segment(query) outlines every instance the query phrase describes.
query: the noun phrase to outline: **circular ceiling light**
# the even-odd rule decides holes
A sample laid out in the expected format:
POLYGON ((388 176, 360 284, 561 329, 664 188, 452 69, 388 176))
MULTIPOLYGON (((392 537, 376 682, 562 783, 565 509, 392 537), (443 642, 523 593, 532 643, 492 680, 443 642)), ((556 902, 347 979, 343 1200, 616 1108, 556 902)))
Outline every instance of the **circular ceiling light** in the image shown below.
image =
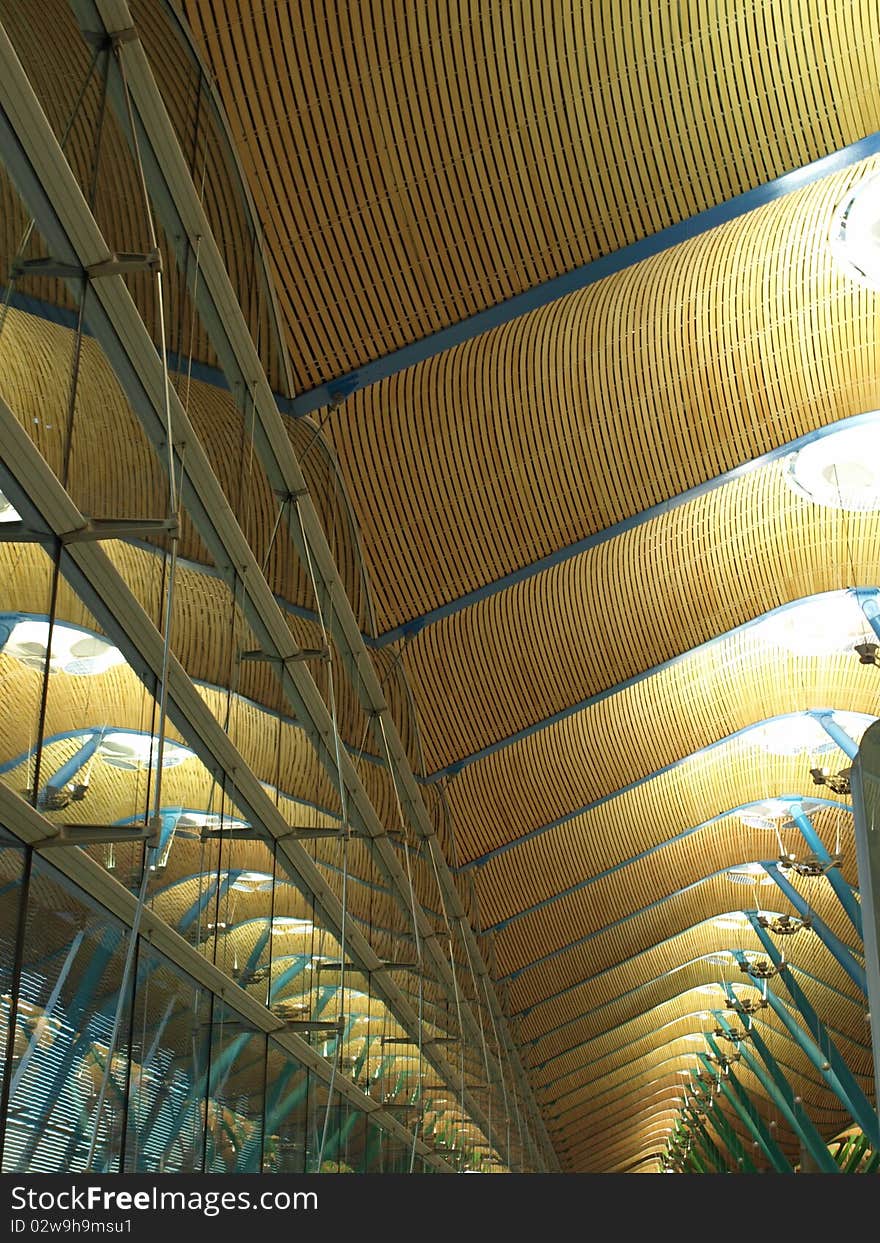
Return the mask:
POLYGON ((744 744, 755 746, 766 753, 779 756, 794 756, 803 754, 820 755, 833 750, 836 746, 816 719, 805 713, 775 719, 747 730, 742 736, 744 744))
POLYGON ((830 240, 832 252, 853 279, 872 288, 880 288, 880 175, 865 178, 847 198, 841 207, 833 224, 830 240))
MULTIPOLYGON (((104 762, 113 767, 131 771, 142 771, 157 767, 159 740, 156 736, 145 734, 115 732, 106 734, 101 743, 99 752, 104 762)), ((162 768, 174 767, 193 757, 193 752, 178 744, 166 740, 163 747, 162 768)))
POLYGON ((308 920, 285 916, 275 916, 272 921, 272 930, 274 935, 310 934, 314 929, 313 923, 308 920))
POLYGON ((19 513, 14 508, 11 503, 1 491, 0 494, 0 523, 7 523, 19 521, 21 520, 19 513))
MULTIPOLYGON (((113 666, 125 663, 125 658, 118 649, 100 637, 61 623, 56 623, 52 633, 49 666, 51 672, 61 672, 74 676, 87 676, 101 674, 113 666)), ((14 626, 3 648, 4 653, 13 657, 26 666, 42 672, 45 666, 49 637, 49 622, 45 620, 22 620, 14 626)))
POLYGON ((811 656, 829 656, 841 653, 851 653, 856 644, 864 642, 870 629, 863 612, 856 599, 846 591, 834 591, 803 600, 774 612, 751 627, 752 635, 763 643, 782 648, 794 655, 811 656))
POLYGON ((866 512, 880 509, 880 417, 836 430, 813 440, 786 460, 786 476, 791 488, 815 504, 853 512, 866 512))

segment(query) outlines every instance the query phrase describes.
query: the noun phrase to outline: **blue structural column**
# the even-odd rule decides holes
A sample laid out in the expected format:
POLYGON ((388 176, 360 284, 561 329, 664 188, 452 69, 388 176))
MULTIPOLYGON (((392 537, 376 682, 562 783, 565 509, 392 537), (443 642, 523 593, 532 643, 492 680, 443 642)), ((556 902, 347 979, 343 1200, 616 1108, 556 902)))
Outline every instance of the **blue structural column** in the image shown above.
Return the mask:
MULTIPOLYGON (((720 1075, 718 1081, 722 1092, 734 1109, 745 1127, 757 1143, 776 1172, 783 1173, 793 1173, 792 1167, 774 1139, 765 1127, 761 1118, 749 1099, 747 1094, 732 1070, 727 1074, 720 1075)), ((707 1033, 705 1037, 708 1045, 717 1058, 722 1054, 712 1036, 707 1033)), ((699 1057, 710 1074, 713 1074, 713 1065, 706 1054, 700 1053, 699 1057)))
POLYGON ((853 953, 812 910, 802 896, 784 875, 779 864, 774 862, 764 862, 763 867, 802 918, 810 921, 813 931, 818 935, 832 955, 862 993, 867 993, 867 985, 864 967, 857 961, 853 953))
MULTIPOLYGON (((828 881, 842 905, 860 940, 863 936, 861 910, 858 900, 837 866, 829 866, 826 875, 828 881)), ((790 804, 791 817, 813 854, 825 865, 831 865, 831 856, 815 829, 801 802, 792 800, 790 804)))
MULTIPOLYGON (((860 896, 863 916, 867 995, 871 1020, 871 1034, 875 1084, 880 1098, 880 722, 875 722, 865 733, 852 771, 851 782, 855 821, 855 834, 860 896)), ((875 1139, 871 1140, 876 1153, 880 1148, 875 1139)))
MULTIPOLYGON (((778 977, 789 992, 804 1020, 808 1031, 815 1034, 815 1040, 792 1017, 787 1008, 769 988, 766 993, 767 1001, 793 1039, 807 1056, 848 1112, 868 1136, 873 1146, 880 1147, 880 1127, 877 1115, 807 999, 793 978, 791 970, 783 969, 778 977)), ((753 925, 758 934, 764 934, 762 941, 775 966, 779 967, 782 962, 777 950, 755 919, 753 925)), ((741 963, 748 962, 741 951, 733 951, 741 963)), ((756 987, 760 987, 762 982, 751 976, 756 987)))
MULTIPOLYGON (((801 1143, 802 1150, 806 1150, 821 1172, 840 1173, 839 1168, 829 1152, 826 1144, 804 1109, 800 1107, 790 1086, 756 1027, 754 1019, 748 1022, 748 1040, 739 1043, 738 1047, 743 1061, 762 1085, 769 1098, 789 1124, 801 1143), (758 1060, 751 1051, 750 1044, 764 1062, 766 1070, 762 1068, 758 1060)), ((723 1011, 713 1011, 714 1016, 727 1032, 733 1031, 723 1011)), ((732 988, 727 985, 728 996, 732 996, 732 988)))
POLYGON ((45 806, 49 804, 53 794, 59 794, 93 756, 100 746, 103 736, 103 730, 98 729, 85 736, 85 740, 77 750, 54 774, 39 791, 38 806, 45 806))
POLYGON ((738 1168, 745 1172, 755 1172, 754 1163, 750 1155, 740 1142, 739 1138, 718 1104, 709 1096, 704 1095, 700 1085, 693 1079, 689 1082, 688 1087, 692 1094, 698 1098, 704 1111, 707 1124, 713 1127, 724 1147, 738 1168))
POLYGON ((854 760, 858 751, 858 745, 835 719, 832 711, 815 711, 810 714, 822 727, 826 733, 844 753, 850 760, 854 760))
POLYGON ((720 1173, 728 1173, 728 1167, 716 1145, 712 1142, 699 1116, 693 1110, 685 1109, 684 1114, 689 1119, 691 1136, 696 1144, 700 1147, 710 1164, 720 1173))

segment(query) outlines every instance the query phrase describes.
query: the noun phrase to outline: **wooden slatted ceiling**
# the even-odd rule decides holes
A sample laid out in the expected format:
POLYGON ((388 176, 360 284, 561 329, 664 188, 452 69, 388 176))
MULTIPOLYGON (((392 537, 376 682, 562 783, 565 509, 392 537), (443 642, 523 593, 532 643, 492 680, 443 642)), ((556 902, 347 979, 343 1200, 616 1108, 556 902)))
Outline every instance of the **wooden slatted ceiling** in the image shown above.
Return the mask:
MULTIPOLYGON (((707 876, 757 860, 775 860, 779 851, 774 834, 765 832, 743 833, 737 823, 738 818, 730 818, 724 825, 714 825, 688 839, 665 848, 537 912, 525 916, 495 935, 495 950, 498 973, 509 974, 536 960, 536 952, 552 953, 579 937, 594 935, 605 926, 664 899, 666 895, 699 883, 707 876)), ((729 910, 739 910, 739 903, 753 901, 773 911, 775 899, 768 885, 757 890, 739 886, 728 891, 729 910)), ((842 848, 848 856, 849 883, 856 883, 855 851, 850 815, 845 832, 841 834, 842 848)), ((803 855, 808 851, 798 832, 787 834, 788 848, 803 855)), ((825 892, 825 882, 807 881, 806 899, 814 901, 816 891, 825 892)), ((826 833, 829 850, 834 850, 834 835, 826 833)))
MULTIPOLYGON (((716 665, 710 653, 610 698, 466 769, 450 783, 448 798, 463 859, 475 859, 583 807, 589 807, 622 789, 624 799, 641 797, 627 788, 674 764, 678 767, 657 780, 674 782, 682 764, 690 776, 700 771, 699 765, 711 764, 716 746, 758 746, 758 739, 745 734, 728 744, 724 741, 737 732, 780 714, 827 707, 851 709, 874 717, 880 710, 877 677, 850 652, 831 657, 775 658, 776 652, 759 650, 759 658, 743 659, 741 664, 716 665), (700 759, 689 759, 703 747, 714 748, 700 759)), ((792 791, 810 786, 811 755, 805 754, 792 791)), ((718 805, 702 819, 748 801, 735 795, 733 803, 718 805)), ((571 821, 551 834, 571 832, 571 821)), ((754 769, 763 771, 763 759, 755 758, 754 769)))
MULTIPOLYGON (((543 1060, 603 1033, 677 994, 682 988, 724 980, 736 982, 743 978, 716 929, 709 941, 705 927, 698 924, 659 944, 652 943, 631 960, 606 970, 589 981, 575 982, 566 993, 544 1003, 536 1002, 519 1022, 520 1039, 525 1043, 552 1029, 554 1034, 545 1039, 543 1060), (709 962, 707 956, 727 955, 723 962, 709 962)), ((819 955, 815 965, 808 963, 804 970, 836 988, 843 972, 814 940, 810 951, 819 955)), ((799 974, 798 982, 807 994, 812 987, 824 989, 817 1010, 824 1015, 834 1002, 826 985, 814 985, 799 974)), ((743 936, 742 949, 765 954, 757 937, 750 942, 743 936)), ((842 990, 845 997, 853 997, 853 986, 844 979, 842 990)))
POLYGON ((876 296, 854 283, 834 261, 827 243, 835 212, 850 187, 878 167, 873 160, 822 181, 355 395, 332 418, 334 442, 362 525, 365 555, 375 587, 379 622, 389 628, 646 509, 818 427, 880 405, 876 296))
MULTIPOLYGON (((701 921, 733 908, 736 899, 731 897, 732 890, 744 888, 732 885, 727 874, 696 884, 687 893, 670 895, 651 911, 645 911, 618 925, 606 927, 590 941, 572 947, 528 970, 512 981, 510 991, 511 1005, 515 1011, 531 1006, 580 981, 590 980, 618 964, 634 967, 633 960, 644 950, 675 935, 701 921)), ((780 892, 769 899, 768 887, 758 900, 772 904, 772 910, 795 914, 794 908, 780 892)), ((851 996, 855 987, 839 966, 834 966, 833 974, 825 978, 839 984, 851 996)), ((721 932, 719 937, 707 940, 712 946, 725 949, 734 945, 735 934, 721 932)), ((815 964, 821 960, 823 952, 810 937, 809 962, 815 964)), ((826 904, 813 898, 816 908, 833 916, 839 908, 835 897, 830 913, 826 904)), ((800 956, 805 950, 797 948, 791 951, 795 962, 805 961, 800 956)))
MULTIPOLYGON (((95 342, 84 341, 69 485, 74 501, 89 516, 163 517, 167 488, 164 473, 120 389, 108 362, 95 342), (109 466, 105 451, 108 442, 118 450, 109 466)), ((286 601, 314 610, 313 589, 282 531, 269 549, 279 507, 255 455, 247 452, 242 419, 227 391, 194 380, 188 385, 181 381, 181 398, 188 396, 188 413, 235 514, 262 565, 269 554, 268 577, 273 589, 286 601)), ((61 473, 73 332, 33 316, 12 310, 7 315, 0 344, 3 395, 57 473, 61 473)), ((318 452, 307 454, 302 467, 327 531, 335 533, 336 550, 347 591, 355 603, 362 597, 361 575, 346 537, 348 524, 327 467, 318 452)), ((180 555, 208 565, 211 561, 184 514, 180 555)), ((286 426, 295 449, 302 453, 313 435, 302 421, 287 420, 286 426)))
POLYGON ((500 15, 471 0, 426 11, 397 0, 345 5, 275 0, 245 9, 229 0, 183 0, 182 7, 215 77, 268 240, 283 314, 290 325, 292 361, 298 385, 308 387, 830 152, 874 130, 878 107, 876 10, 867 1, 830 14, 805 1, 782 13, 770 0, 745 8, 726 0, 711 23, 673 4, 597 5, 581 10, 550 4, 516 6, 500 15))
POLYGON ((635 787, 561 825, 494 858, 479 869, 477 886, 485 924, 556 894, 560 888, 616 864, 731 809, 769 797, 803 790, 807 785, 808 757, 772 756, 745 742, 747 736, 687 759, 683 764, 635 787))
MULTIPOLYGON (((606 1013, 614 1013, 613 1022, 596 1024, 600 1029, 592 1035, 577 1019, 566 1030, 566 1039, 544 1040, 541 1045, 541 1062, 532 1077, 538 1089, 544 1086, 543 1100, 554 1100, 563 1092, 576 1094, 584 1080, 584 1065, 595 1043, 615 1038, 620 1019, 624 1024, 641 1016, 640 1001, 631 999, 627 1008, 616 1002, 606 1013)), ((794 976, 802 990, 835 1034, 834 1038, 841 1048, 855 1054, 863 1065, 870 1032, 865 1016, 865 998, 843 998, 826 984, 816 982, 806 973, 795 971, 794 976)), ((675 986, 675 977, 665 977, 644 990, 644 997, 663 1003, 675 986)), ((746 979, 732 964, 725 973, 728 982, 738 983, 738 979, 746 979)), ((787 1005, 791 1001, 785 988, 777 985, 777 993, 787 1005)), ((718 982, 722 975, 715 966, 711 978, 712 983, 718 982)), ((603 1064, 599 1058, 596 1065, 589 1065, 589 1074, 603 1064)), ((694 976, 694 966, 686 969, 694 976)), ((651 1001, 645 1013, 651 1014, 651 1001)))
MULTIPOLYGON (((853 514, 812 504, 788 487, 784 462, 765 466, 425 629, 407 643, 405 662, 416 697, 429 771, 436 770, 718 636, 774 608, 807 595, 853 585, 873 585, 880 575, 880 517, 874 513, 853 514)), ((687 668, 719 679, 729 675, 734 652, 749 652, 724 643, 687 668)), ((618 699, 638 701, 638 715, 659 710, 645 704, 665 682, 661 678, 618 699)))
MULTIPOLYGON (((234 155, 205 96, 206 82, 200 83, 198 65, 179 39, 178 26, 154 0, 133 0, 131 7, 136 26, 162 82, 162 94, 210 224, 242 306, 271 384, 279 392, 287 388, 279 330, 253 240, 253 230, 233 166, 234 155)), ((65 0, 45 0, 37 23, 26 5, 1 0, 0 15, 56 136, 61 140, 88 72, 93 52, 82 39, 73 12, 65 0)), ((136 168, 112 108, 104 115, 94 212, 112 249, 142 253, 149 248, 149 232, 136 168)), ((169 347, 216 367, 217 358, 199 321, 193 321, 182 278, 175 268, 172 248, 160 237, 167 294, 166 319, 169 347)), ((65 150, 84 192, 89 194, 104 69, 100 60, 71 129, 65 150)), ((4 212, 0 240, 5 270, 16 250, 28 219, 3 175, 4 212)), ((130 275, 125 280, 156 341, 159 333, 154 279, 147 274, 130 275)), ((73 305, 69 291, 61 281, 27 277, 18 288, 67 308, 73 305)))

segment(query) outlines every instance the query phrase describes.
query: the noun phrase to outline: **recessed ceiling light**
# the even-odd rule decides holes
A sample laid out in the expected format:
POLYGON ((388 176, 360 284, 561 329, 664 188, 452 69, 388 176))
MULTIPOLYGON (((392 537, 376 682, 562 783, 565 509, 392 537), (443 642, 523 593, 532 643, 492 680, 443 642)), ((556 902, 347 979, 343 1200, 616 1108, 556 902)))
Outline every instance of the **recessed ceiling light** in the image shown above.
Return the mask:
POLYGON ((21 520, 20 515, 13 507, 9 501, 1 491, 0 493, 0 523, 9 523, 21 520))
POLYGON ((880 287, 880 176, 875 175, 862 180, 850 194, 841 207, 834 221, 830 240, 832 252, 854 280, 874 288, 880 287))
POLYGON ((796 492, 818 505, 855 512, 872 511, 880 508, 880 419, 873 418, 853 426, 847 426, 813 440, 786 460, 786 476, 789 484, 796 492))
POLYGON ((783 649, 795 655, 812 656, 823 656, 852 651, 856 644, 864 641, 871 632, 863 611, 854 597, 845 591, 835 591, 812 597, 776 611, 749 628, 751 635, 762 643, 783 649))
MULTIPOLYGON (((125 658, 117 648, 101 637, 57 621, 52 631, 49 667, 51 672, 61 672, 74 676, 87 676, 100 674, 114 666, 125 663, 125 658)), ((24 619, 14 625, 2 650, 28 667, 42 672, 45 666, 50 629, 48 620, 24 619)))

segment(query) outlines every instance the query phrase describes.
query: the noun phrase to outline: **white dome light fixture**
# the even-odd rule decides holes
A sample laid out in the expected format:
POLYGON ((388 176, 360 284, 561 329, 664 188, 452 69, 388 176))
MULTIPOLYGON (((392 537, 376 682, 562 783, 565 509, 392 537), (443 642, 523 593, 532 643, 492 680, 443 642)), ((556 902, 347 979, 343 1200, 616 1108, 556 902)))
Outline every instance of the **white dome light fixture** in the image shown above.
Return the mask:
POLYGON ((876 416, 818 437, 786 459, 786 478, 793 490, 815 504, 851 512, 868 512, 880 509, 880 412, 871 412, 876 416))
POLYGON ((793 655, 811 657, 828 656, 852 652, 856 644, 864 642, 871 630, 856 599, 847 591, 834 591, 808 598, 778 610, 756 623, 750 628, 753 636, 763 644, 784 649, 793 655))
POLYGON ((830 240, 832 252, 853 279, 874 289, 880 288, 880 174, 862 180, 849 195, 840 208, 833 223, 830 240))
MULTIPOLYGON (((56 623, 52 633, 49 666, 51 672, 61 672, 74 676, 91 676, 103 673, 114 666, 125 663, 125 658, 117 648, 101 637, 62 623, 56 623)), ((43 672, 49 643, 49 620, 21 620, 13 628, 3 648, 5 654, 13 657, 28 667, 43 672)))
MULTIPOLYGON (((105 733, 99 748, 99 753, 103 761, 113 767, 130 771, 143 771, 156 768, 158 760, 159 739, 154 735, 123 732, 105 733)), ((163 747, 162 768, 173 768, 195 756, 189 748, 166 740, 163 747)))

